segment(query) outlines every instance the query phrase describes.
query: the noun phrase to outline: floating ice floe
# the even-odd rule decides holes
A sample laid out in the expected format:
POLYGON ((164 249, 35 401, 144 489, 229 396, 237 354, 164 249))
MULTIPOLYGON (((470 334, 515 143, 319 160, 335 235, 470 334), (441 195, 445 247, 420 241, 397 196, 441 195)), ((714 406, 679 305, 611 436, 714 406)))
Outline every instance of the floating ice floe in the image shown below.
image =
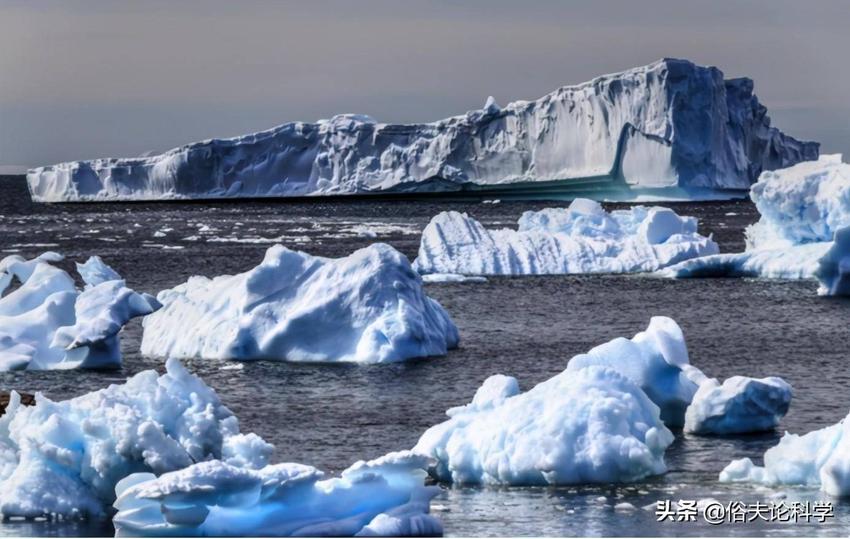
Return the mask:
POLYGON ((121 385, 116 385, 72 399, 54 402, 39 393, 34 406, 20 406, 19 396, 14 392, 5 414, 0 419, 0 513, 6 517, 16 516, 33 517, 52 515, 66 517, 102 516, 115 498, 114 488, 117 482, 131 473, 145 471, 159 474, 180 469, 200 461, 217 458, 239 465, 264 466, 273 448, 253 434, 240 435, 237 419, 222 405, 215 392, 173 360, 166 363, 167 373, 159 377, 155 371, 145 371, 134 376, 121 385))
POLYGON ((671 423, 681 425, 687 407, 698 387, 688 376, 698 379, 702 374, 688 364, 687 352, 681 330, 668 318, 654 317, 647 330, 630 339, 617 339, 573 358, 565 371, 521 394, 515 378, 498 375, 489 378, 477 392, 471 404, 448 410, 449 420, 433 427, 423 434, 413 451, 434 457, 438 462, 432 473, 440 480, 456 483, 517 484, 556 484, 630 482, 666 471, 663 456, 673 437, 662 419, 665 415, 671 423))
POLYGON ((605 198, 613 192, 632 200, 643 192, 678 198, 724 196, 713 190, 746 190, 760 172, 818 158, 818 143, 797 141, 771 126, 766 110, 753 93, 753 81, 742 78, 725 80, 718 68, 697 66, 685 60, 663 59, 650 65, 600 77, 580 85, 562 87, 535 101, 518 101, 500 108, 491 97, 482 109, 432 123, 404 125, 380 124, 368 116, 345 114, 315 123, 288 123, 272 129, 235 138, 206 140, 147 157, 69 162, 31 170, 26 177, 33 200, 49 202, 72 201, 242 197, 279 197, 378 193, 471 191, 485 196, 499 196, 493 189, 513 193, 543 193, 582 189, 605 198))
POLYGON ((672 277, 714 277, 718 276, 805 279, 817 277, 821 282, 820 293, 826 295, 842 295, 850 292, 843 282, 843 276, 850 262, 843 262, 848 252, 848 239, 838 237, 842 230, 850 225, 850 165, 841 162, 841 155, 827 155, 816 161, 800 163, 786 169, 764 172, 751 189, 751 197, 761 215, 760 220, 746 229, 747 247, 744 253, 721 254, 688 260, 663 270, 663 274, 672 277))
POLYGON ((340 477, 326 479, 321 471, 306 465, 291 463, 270 465, 257 469, 235 467, 220 461, 204 462, 157 477, 149 473, 131 475, 117 484, 115 508, 119 510, 113 520, 118 536, 392 536, 442 536, 442 526, 439 520, 429 514, 430 501, 439 491, 439 487, 423 487, 427 459, 407 452, 399 452, 368 462, 359 462, 343 472, 340 477))
POLYGON ((767 450, 764 455, 764 467, 757 466, 748 458, 733 461, 720 474, 720 482, 746 482, 770 486, 787 485, 796 485, 816 487, 833 496, 850 496, 850 422, 846 417, 840 423, 802 435, 786 433, 777 445, 767 450))
POLYGON ((145 355, 185 358, 193 357, 248 360, 265 359, 296 361, 376 363, 401 361, 416 357, 444 355, 458 344, 458 330, 445 310, 425 294, 421 279, 404 256, 387 244, 374 244, 339 260, 317 257, 277 245, 268 249, 262 264, 245 273, 214 278, 194 277, 173 289, 160 292, 158 298, 164 308, 144 320, 144 332, 141 349, 145 355))
POLYGON ((97 257, 92 257, 84 264, 77 264, 78 272, 86 284, 84 290, 78 291, 73 279, 67 272, 52 265, 64 259, 60 254, 49 252, 28 261, 17 255, 10 256, 0 261, 0 370, 94 368, 116 368, 122 366, 118 333, 131 318, 149 314, 158 308, 159 304, 152 296, 137 293, 128 288, 120 276, 97 257), (4 294, 16 279, 21 285, 4 294))
POLYGON ((476 282, 487 282, 487 278, 482 276, 472 276, 449 273, 434 273, 422 275, 423 282, 430 283, 453 283, 476 282))
POLYGON ((792 398, 792 387, 781 378, 773 377, 756 379, 739 376, 733 376, 721 384, 715 379, 707 379, 701 383, 686 411, 684 428, 685 432, 700 434, 737 434, 773 430, 787 412, 792 398))
POLYGON ((489 230, 468 215, 453 211, 441 213, 434 217, 424 230, 414 267, 421 273, 446 273, 474 275, 517 275, 650 272, 687 259, 718 253, 718 246, 713 240, 697 234, 697 219, 690 217, 681 217, 668 208, 636 206, 630 209, 607 212, 596 202, 585 199, 575 199, 567 209, 547 209, 536 212, 525 212, 519 220, 518 230, 506 229, 489 230))
POLYGON ((766 430, 787 412, 791 388, 779 379, 751 380, 739 376, 715 391, 716 382, 688 363, 688 355, 681 329, 670 318, 653 317, 648 328, 631 339, 618 338, 571 359, 565 371, 523 393, 515 377, 491 375, 477 391, 471 403, 447 410, 448 420, 427 430, 412 450, 437 460, 430 473, 438 480, 458 484, 496 484, 527 485, 630 482, 665 472, 664 453, 674 438, 668 428, 694 426, 688 431, 704 434, 724 434, 766 430))

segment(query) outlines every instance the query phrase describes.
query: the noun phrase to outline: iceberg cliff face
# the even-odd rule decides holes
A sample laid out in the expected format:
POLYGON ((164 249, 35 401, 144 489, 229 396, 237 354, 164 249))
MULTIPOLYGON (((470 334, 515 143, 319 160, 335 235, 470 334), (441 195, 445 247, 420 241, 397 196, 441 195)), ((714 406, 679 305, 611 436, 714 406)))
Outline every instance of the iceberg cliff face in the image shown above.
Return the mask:
POLYGON ((71 162, 31 170, 27 177, 33 200, 45 202, 102 200, 337 195, 350 194, 476 190, 574 191, 674 188, 682 190, 747 189, 760 172, 818 158, 818 143, 798 141, 771 127, 765 108, 754 95, 751 79, 724 80, 718 68, 697 66, 685 60, 665 60, 574 86, 562 87, 536 101, 518 101, 500 109, 491 98, 481 110, 427 124, 380 124, 366 116, 342 115, 315 123, 288 123, 267 131, 225 140, 214 139, 184 146, 152 157, 71 162))

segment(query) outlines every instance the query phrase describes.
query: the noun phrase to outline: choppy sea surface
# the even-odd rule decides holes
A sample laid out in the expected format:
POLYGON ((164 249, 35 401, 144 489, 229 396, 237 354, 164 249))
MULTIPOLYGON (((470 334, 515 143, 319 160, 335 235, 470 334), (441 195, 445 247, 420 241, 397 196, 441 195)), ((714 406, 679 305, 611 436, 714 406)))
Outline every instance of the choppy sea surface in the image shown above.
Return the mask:
MULTIPOLYGON (((794 386, 794 401, 778 432, 734 438, 705 438, 680 434, 667 453, 668 473, 634 485, 551 488, 445 488, 433 505, 449 536, 655 536, 721 535, 725 536, 802 535, 847 536, 850 532, 850 504, 829 499, 811 488, 770 489, 717 483, 718 472, 733 459, 748 456, 757 460, 786 431, 802 433, 840 421, 850 409, 848 354, 850 301, 816 296, 816 282, 742 279, 665 280, 646 276, 605 276, 491 278, 485 283, 428 284, 428 292, 446 307, 460 329, 462 345, 447 356, 382 366, 312 365, 265 362, 245 363, 241 370, 226 370, 222 361, 190 361, 187 366, 214 388, 239 419, 243 432, 254 431, 277 446, 276 460, 302 462, 335 473, 355 462, 413 446, 424 429, 443 420, 445 409, 468 402, 481 382, 494 373, 514 375, 525 389, 563 370, 570 357, 618 336, 628 337, 645 328, 652 315, 670 315, 685 331, 691 362, 713 377, 780 375, 794 386), (724 502, 833 501, 835 515, 822 524, 754 522, 711 525, 699 517, 696 522, 657 522, 655 511, 642 508, 658 501, 699 500, 709 498, 724 502), (626 501, 636 509, 614 508, 626 501)), ((210 276, 244 271, 258 264, 266 248, 275 243, 337 258, 376 241, 387 242, 414 259, 421 230, 435 213, 449 209, 468 212, 489 226, 514 226, 521 212, 566 203, 358 201, 48 205, 31 205, 21 178, 0 178, 0 257, 16 252, 28 258, 50 249, 67 255, 66 267, 97 253, 137 290, 155 293, 199 274, 210 276)), ((62 399, 104 387, 145 369, 164 370, 163 361, 139 355, 141 324, 135 320, 123 332, 124 369, 117 371, 62 371, 0 373, 0 388, 42 392, 51 399, 62 399)), ((743 229, 759 217, 749 201, 667 204, 681 214, 698 216, 702 233, 712 233, 725 252, 744 248, 743 229)), ((2 522, 0 535, 112 535, 110 522, 2 522)))

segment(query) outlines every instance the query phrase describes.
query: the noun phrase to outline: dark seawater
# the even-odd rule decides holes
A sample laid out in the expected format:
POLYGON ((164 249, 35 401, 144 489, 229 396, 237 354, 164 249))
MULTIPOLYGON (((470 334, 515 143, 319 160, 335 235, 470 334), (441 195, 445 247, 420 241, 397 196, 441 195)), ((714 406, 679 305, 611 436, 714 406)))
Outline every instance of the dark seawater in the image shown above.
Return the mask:
MULTIPOLYGON (((772 490, 719 484, 716 475, 730 460, 746 456, 757 458, 778 440, 782 430, 801 433, 840 421, 850 409, 850 371, 847 367, 850 301, 816 297, 816 282, 715 279, 671 281, 645 276, 553 276, 491 279, 486 283, 430 284, 427 291, 447 308, 461 331, 462 346, 445 357, 384 366, 310 365, 266 362, 246 363, 243 370, 222 370, 220 361, 190 361, 187 366, 214 388, 240 419, 242 431, 254 431, 277 446, 276 459, 310 464, 335 473, 354 462, 412 446, 427 427, 443 420, 445 409, 468 402, 482 381, 494 373, 514 374, 525 389, 563 370, 570 357, 618 336, 628 337, 645 328, 652 314, 672 316, 685 331, 692 362, 712 377, 781 375, 795 387, 794 402, 778 433, 736 438, 702 438, 680 434, 666 455, 670 473, 636 485, 558 488, 448 488, 434 503, 448 535, 483 536, 668 535, 849 535, 850 504, 836 502, 836 516, 823 526, 755 523, 715 526, 704 523, 657 523, 654 512, 639 509, 658 500, 715 498, 723 502, 769 500, 778 493, 787 493, 787 501, 826 499, 814 490, 799 489, 772 490), (638 511, 614 512, 615 503, 632 503, 638 511)), ((179 284, 193 274, 215 275, 245 271, 260 262, 266 248, 275 242, 323 256, 342 256, 377 239, 359 236, 357 225, 373 226, 378 238, 415 258, 420 232, 433 214, 448 209, 466 211, 489 226, 512 226, 523 211, 566 203, 505 202, 501 203, 378 201, 255 202, 208 204, 165 203, 65 205, 31 205, 21 179, 0 179, 0 256, 15 252, 30 257, 51 249, 69 256, 68 264, 98 253, 136 289, 152 293, 179 284)), ((1 388, 43 392, 55 400, 104 387, 145 369, 163 370, 163 361, 138 355, 141 327, 136 320, 123 333, 124 369, 110 372, 67 371, 0 373, 1 388)), ((680 213, 698 216, 702 233, 712 232, 724 251, 743 250, 743 227, 757 219, 757 212, 747 200, 698 204, 667 204, 680 213)), ((87 535, 112 533, 109 523, 6 522, 0 526, 0 535, 87 535)))

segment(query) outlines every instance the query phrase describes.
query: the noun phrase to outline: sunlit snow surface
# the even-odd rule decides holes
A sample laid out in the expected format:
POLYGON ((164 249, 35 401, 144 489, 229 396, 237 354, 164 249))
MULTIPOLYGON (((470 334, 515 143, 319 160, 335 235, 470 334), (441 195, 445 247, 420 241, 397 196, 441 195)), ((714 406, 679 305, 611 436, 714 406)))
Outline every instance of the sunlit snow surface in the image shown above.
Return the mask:
POLYGON ((599 203, 586 199, 575 199, 568 208, 550 208, 535 212, 526 212, 519 218, 518 229, 486 229, 482 224, 466 214, 455 212, 443 212, 434 217, 423 232, 418 255, 414 265, 422 274, 513 275, 650 272, 690 258, 715 254, 719 251, 716 242, 697 233, 697 220, 691 217, 681 217, 668 208, 636 206, 628 210, 605 211, 599 203))
POLYGON ((83 291, 78 290, 70 274, 52 265, 64 259, 57 253, 48 252, 28 261, 18 255, 12 255, 0 260, 0 370, 94 368, 119 368, 121 363, 118 333, 127 322, 133 318, 149 314, 159 308, 159 304, 152 296, 137 293, 127 287, 123 279, 96 256, 76 267, 86 285, 83 291))
POLYGON ((611 191, 628 194, 633 187, 645 194, 673 189, 688 198, 690 191, 748 188, 760 172, 818 157, 818 143, 797 141, 772 127, 765 107, 754 97, 752 80, 741 78, 725 80, 719 68, 698 66, 685 60, 667 59, 573 86, 564 86, 535 101, 518 101, 501 108, 490 97, 483 108, 432 123, 403 125, 382 124, 365 115, 344 114, 314 123, 295 122, 235 138, 206 140, 147 157, 69 162, 31 170, 27 179, 34 200, 49 202, 254 197, 280 197, 376 193, 472 191, 502 189, 511 194, 518 188, 539 195, 551 188, 571 190, 590 187, 601 198, 611 191))
POLYGON ((255 360, 270 359, 305 362, 388 363, 418 357, 443 355, 458 345, 459 335, 447 312, 425 293, 421 279, 404 256, 389 245, 377 243, 339 259, 316 257, 278 245, 268 249, 262 263, 249 271, 234 276, 192 277, 186 283, 159 293, 158 299, 165 307, 144 320, 143 354, 165 357, 255 360))

